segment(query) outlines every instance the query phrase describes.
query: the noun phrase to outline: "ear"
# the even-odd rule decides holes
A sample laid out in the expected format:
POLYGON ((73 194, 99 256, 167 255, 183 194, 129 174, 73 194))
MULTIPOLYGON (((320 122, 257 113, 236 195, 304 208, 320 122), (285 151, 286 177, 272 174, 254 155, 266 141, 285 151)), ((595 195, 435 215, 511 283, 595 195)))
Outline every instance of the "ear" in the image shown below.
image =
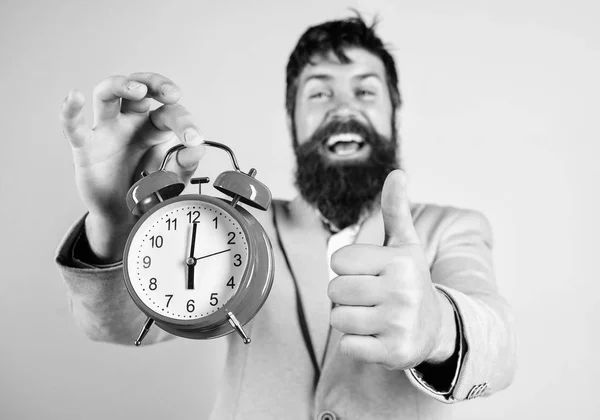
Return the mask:
POLYGON ((292 140, 292 144, 294 149, 295 150, 298 145, 297 144, 296 137, 295 128, 294 124, 293 119, 289 114, 286 114, 286 122, 290 138, 292 140))
POLYGON ((401 106, 397 106, 399 107, 396 107, 394 111, 393 111, 396 123, 396 129, 398 130, 400 124, 399 123, 401 115, 401 106))
POLYGON ((293 138, 293 124, 291 116, 287 113, 286 114, 286 121, 288 129, 288 131, 293 138))
POLYGON ((394 111, 394 117, 395 125, 392 129, 395 131, 396 141, 397 139, 396 151, 399 167, 400 169, 404 170, 405 168, 404 161, 403 144, 401 136, 400 123, 400 119, 401 115, 400 111, 400 107, 397 107, 394 111))

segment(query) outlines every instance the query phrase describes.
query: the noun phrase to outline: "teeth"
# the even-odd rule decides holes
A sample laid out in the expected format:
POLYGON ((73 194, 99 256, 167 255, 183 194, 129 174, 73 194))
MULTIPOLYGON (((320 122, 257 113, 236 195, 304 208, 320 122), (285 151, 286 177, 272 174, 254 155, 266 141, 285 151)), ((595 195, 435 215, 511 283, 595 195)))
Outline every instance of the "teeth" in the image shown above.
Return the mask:
POLYGON ((333 147, 336 143, 341 142, 347 143, 351 142, 355 142, 359 144, 363 144, 363 140, 360 135, 353 133, 343 133, 339 134, 334 134, 328 139, 326 143, 327 147, 333 147))
POLYGON ((334 151, 337 155, 342 156, 346 156, 351 155, 355 153, 360 149, 360 145, 359 144, 355 142, 344 143, 338 142, 334 148, 334 151))

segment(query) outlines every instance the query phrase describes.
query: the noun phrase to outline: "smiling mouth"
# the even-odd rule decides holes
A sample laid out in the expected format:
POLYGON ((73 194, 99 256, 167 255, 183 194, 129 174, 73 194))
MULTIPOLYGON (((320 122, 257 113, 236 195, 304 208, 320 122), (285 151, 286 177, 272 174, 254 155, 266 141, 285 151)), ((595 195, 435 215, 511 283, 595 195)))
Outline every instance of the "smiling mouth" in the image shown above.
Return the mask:
POLYGON ((355 133, 341 133, 339 134, 335 134, 329 137, 325 144, 326 149, 338 157, 347 157, 355 155, 365 147, 366 143, 363 138, 363 137, 355 133))

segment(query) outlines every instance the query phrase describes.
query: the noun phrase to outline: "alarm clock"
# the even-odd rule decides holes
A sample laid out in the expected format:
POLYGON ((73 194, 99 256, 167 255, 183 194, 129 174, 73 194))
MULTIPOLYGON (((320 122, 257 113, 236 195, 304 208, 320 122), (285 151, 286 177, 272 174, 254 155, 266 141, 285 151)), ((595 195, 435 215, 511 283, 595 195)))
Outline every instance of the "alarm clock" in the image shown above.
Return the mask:
POLYGON ((205 145, 225 150, 230 156, 234 170, 221 173, 213 183, 214 188, 231 198, 227 199, 201 194, 201 185, 210 181, 207 177, 194 178, 190 181, 199 186, 198 194, 179 195, 186 187, 178 175, 165 169, 170 156, 186 146, 178 145, 168 150, 158 170, 152 173, 143 172, 141 178, 129 190, 126 199, 129 210, 139 218, 128 237, 124 251, 123 264, 125 285, 133 301, 148 317, 134 343, 139 346, 153 324, 172 334, 193 339, 210 339, 237 332, 246 345, 252 341, 243 328, 258 312, 268 297, 273 282, 274 264, 272 245, 263 227, 241 204, 265 211, 271 204, 271 194, 268 188, 255 178, 256 170, 252 169, 247 173, 242 172, 232 150, 226 145, 206 140, 205 145))

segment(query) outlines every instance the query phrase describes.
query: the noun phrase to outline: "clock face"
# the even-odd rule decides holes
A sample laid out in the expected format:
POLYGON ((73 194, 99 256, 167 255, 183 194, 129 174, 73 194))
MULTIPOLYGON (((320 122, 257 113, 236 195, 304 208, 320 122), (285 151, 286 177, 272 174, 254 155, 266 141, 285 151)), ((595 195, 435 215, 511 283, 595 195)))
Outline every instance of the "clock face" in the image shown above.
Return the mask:
POLYGON ((153 311, 163 317, 183 321, 188 321, 206 317, 223 307, 237 291, 248 263, 249 254, 247 238, 239 222, 222 208, 209 202, 190 199, 185 199, 172 202, 151 213, 139 226, 130 243, 126 264, 129 280, 138 298, 153 311))

